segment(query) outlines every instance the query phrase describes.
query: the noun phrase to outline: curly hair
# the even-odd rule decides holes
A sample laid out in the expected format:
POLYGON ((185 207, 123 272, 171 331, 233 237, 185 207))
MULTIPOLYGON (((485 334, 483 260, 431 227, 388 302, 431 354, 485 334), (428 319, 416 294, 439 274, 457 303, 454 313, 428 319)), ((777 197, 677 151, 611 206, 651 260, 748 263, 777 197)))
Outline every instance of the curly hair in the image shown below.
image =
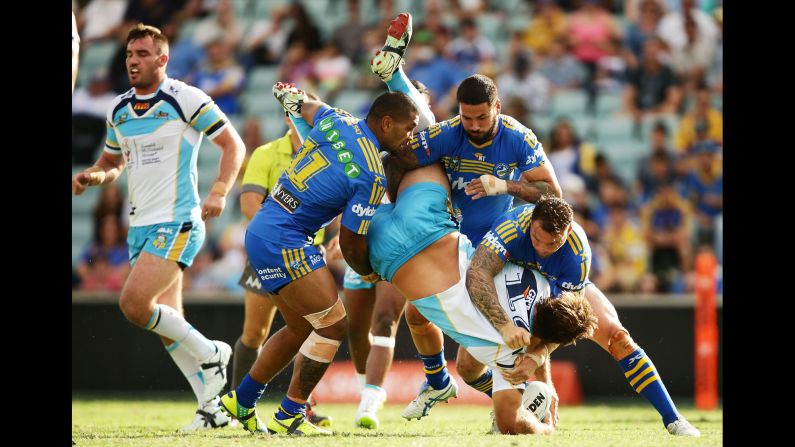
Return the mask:
POLYGON ((541 300, 535 304, 533 323, 533 334, 548 342, 558 343, 562 345, 573 344, 579 339, 590 337, 596 329, 598 321, 588 301, 579 295, 571 292, 564 292, 559 296, 541 300))

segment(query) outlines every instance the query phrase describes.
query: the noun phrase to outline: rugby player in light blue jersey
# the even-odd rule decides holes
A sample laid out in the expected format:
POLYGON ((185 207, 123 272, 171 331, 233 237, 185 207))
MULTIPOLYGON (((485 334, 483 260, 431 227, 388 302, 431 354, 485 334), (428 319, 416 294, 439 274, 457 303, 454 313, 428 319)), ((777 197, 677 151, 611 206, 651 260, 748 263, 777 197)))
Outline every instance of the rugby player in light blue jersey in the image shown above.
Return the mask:
MULTIPOLYGON (((631 387, 650 401, 662 417, 663 423, 670 433, 677 436, 700 436, 700 432, 679 414, 649 356, 632 339, 620 322, 615 308, 588 278, 591 260, 591 252, 585 232, 573 219, 573 210, 564 200, 554 197, 544 197, 535 204, 523 205, 509 211, 496 220, 477 248, 467 272, 466 286, 472 299, 495 327, 513 327, 499 305, 497 291, 488 279, 501 270, 507 262, 515 263, 538 271, 548 279, 553 298, 563 293, 575 293, 590 304, 599 322, 591 338, 617 361, 631 387)), ((513 333, 514 339, 505 338, 511 347, 526 344, 529 333, 513 333)))
POLYGON ((225 208, 226 197, 235 180, 245 154, 245 145, 224 114, 203 91, 166 76, 169 51, 167 38, 156 28, 138 23, 128 34, 126 66, 132 89, 114 99, 107 115, 107 137, 103 154, 95 165, 72 177, 72 193, 78 195, 88 186, 112 183, 126 167, 131 208, 128 241, 130 262, 133 267, 121 293, 119 306, 128 320, 160 336, 169 354, 190 383, 199 404, 193 423, 183 429, 189 431, 225 426, 230 419, 220 410, 217 395, 226 384, 226 368, 231 352, 230 346, 220 341, 210 341, 184 319, 182 305, 182 271, 191 265, 205 238, 205 219, 219 216, 225 208), (198 193, 197 157, 204 134, 222 150, 219 174, 202 206, 198 193))
POLYGON ((287 325, 268 339, 250 371, 235 390, 222 397, 222 405, 246 430, 288 434, 332 434, 312 424, 305 418, 306 400, 330 364, 347 330, 346 311, 336 292, 336 285, 322 255, 312 243, 314 234, 341 214, 339 246, 347 263, 369 283, 380 279, 370 264, 365 236, 388 185, 378 150, 394 151, 405 146, 419 120, 417 108, 405 94, 397 92, 383 93, 373 102, 366 120, 359 119, 342 110, 332 108, 322 102, 306 100, 306 94, 290 84, 276 83, 273 93, 292 118, 300 118, 311 127, 300 150, 272 190, 269 197, 247 227, 246 248, 250 263, 258 275, 264 290, 271 294, 287 325), (289 389, 278 410, 265 426, 256 415, 255 404, 264 391, 268 382, 292 360, 297 351, 294 372, 289 389))
MULTIPOLYGON (((473 75, 462 81, 458 88, 459 116, 431 126, 416 135, 409 143, 415 159, 407 162, 406 169, 442 162, 452 189, 452 203, 456 219, 460 222, 460 229, 476 246, 497 217, 512 207, 514 196, 532 203, 545 194, 562 195, 553 169, 534 133, 511 117, 500 114, 501 106, 494 81, 483 75, 473 75)), ((426 378, 416 399, 409 404, 401 415, 406 418, 420 418, 428 414, 435 403, 457 394, 457 385, 447 372, 441 332, 410 305, 406 309, 406 319, 423 363, 426 378)), ((412 19, 409 13, 401 13, 391 23, 385 45, 375 55, 371 62, 371 70, 393 91, 401 91, 414 98, 411 84, 402 69, 403 57, 411 37, 412 19)), ((471 387, 490 394, 492 379, 490 370, 473 379, 459 367, 459 371, 471 387)), ((467 356, 463 349, 459 349, 459 355, 467 356)))

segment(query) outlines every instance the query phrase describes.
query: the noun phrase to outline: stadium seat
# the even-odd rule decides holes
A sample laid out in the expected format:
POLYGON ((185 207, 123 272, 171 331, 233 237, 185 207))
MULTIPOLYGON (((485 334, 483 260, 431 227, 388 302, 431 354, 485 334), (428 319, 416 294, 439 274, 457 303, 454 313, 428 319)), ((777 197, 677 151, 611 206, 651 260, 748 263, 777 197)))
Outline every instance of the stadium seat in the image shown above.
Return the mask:
POLYGON ((498 41, 505 41, 506 32, 502 18, 500 15, 492 13, 485 13, 480 15, 476 18, 477 26, 481 34, 493 42, 492 43, 496 48, 500 48, 502 46, 498 46, 498 41))
POLYGON ((247 89, 239 98, 244 110, 245 114, 250 115, 258 115, 267 116, 278 115, 282 109, 279 103, 273 97, 270 87, 266 91, 262 90, 255 90, 247 89))
POLYGON ((618 112, 623 108, 623 96, 619 93, 604 94, 600 93, 597 100, 597 115, 604 118, 608 118, 618 112))
POLYGON ((282 115, 276 114, 272 114, 261 119, 260 123, 263 135, 266 141, 271 141, 280 137, 283 136, 287 129, 287 125, 282 121, 282 115))
POLYGON ((278 72, 278 67, 275 66, 271 67, 266 67, 258 66, 253 68, 249 74, 247 90, 251 91, 252 93, 257 92, 271 92, 273 85, 277 82, 278 72))
POLYGON ((109 41, 97 41, 93 43, 80 53, 80 57, 78 74, 77 87, 86 85, 91 77, 98 69, 108 67, 109 64, 119 45, 117 41, 113 40, 109 41))
POLYGON ((596 136, 598 141, 603 142, 622 140, 629 140, 633 138, 632 134, 633 120, 628 116, 603 116, 598 122, 596 129, 596 136))
POLYGON ((568 116, 585 114, 586 100, 586 94, 581 90, 562 90, 552 96, 552 110, 554 115, 570 115, 568 116))
POLYGON ((347 89, 342 91, 341 91, 335 100, 333 106, 344 110, 357 117, 363 117, 363 112, 369 108, 371 102, 374 98, 371 92, 358 90, 347 89))

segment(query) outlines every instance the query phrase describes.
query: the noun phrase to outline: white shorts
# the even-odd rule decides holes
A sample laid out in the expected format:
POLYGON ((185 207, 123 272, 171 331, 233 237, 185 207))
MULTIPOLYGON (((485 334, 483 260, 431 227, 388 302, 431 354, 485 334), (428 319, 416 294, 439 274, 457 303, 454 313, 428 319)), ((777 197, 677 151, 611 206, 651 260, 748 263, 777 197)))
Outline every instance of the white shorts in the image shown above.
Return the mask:
MULTIPOLYGON (((496 329, 472 302, 465 286, 466 272, 470 262, 465 244, 460 242, 458 264, 461 279, 457 284, 438 294, 412 301, 413 305, 430 321, 467 350, 476 359, 493 370, 493 391, 505 389, 523 389, 524 385, 510 385, 499 373, 500 369, 511 369, 517 357, 524 352, 525 348, 514 350, 508 347, 496 329)), ((507 262, 503 269, 494 279, 500 303, 508 315, 517 325, 531 328, 529 321, 531 308, 535 300, 529 301, 526 296, 537 298, 549 294, 549 283, 538 273, 507 262), (522 275, 533 274, 535 281, 531 282, 536 293, 523 294, 523 287, 528 281, 522 281, 522 275), (520 288, 508 287, 512 283, 520 284, 520 288)))

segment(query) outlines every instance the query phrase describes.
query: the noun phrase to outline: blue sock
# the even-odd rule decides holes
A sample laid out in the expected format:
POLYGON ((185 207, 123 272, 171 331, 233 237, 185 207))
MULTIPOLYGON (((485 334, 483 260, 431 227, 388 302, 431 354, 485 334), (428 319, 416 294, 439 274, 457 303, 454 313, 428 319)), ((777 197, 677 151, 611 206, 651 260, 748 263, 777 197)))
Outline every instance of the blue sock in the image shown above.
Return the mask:
POLYGON ((236 390, 238 404, 247 408, 252 408, 256 405, 256 401, 261 397, 267 387, 267 383, 263 384, 252 379, 247 373, 236 390))
POLYGON ((282 402, 276 415, 276 419, 281 420, 292 418, 300 413, 306 415, 306 403, 300 404, 292 400, 285 396, 282 402))
POLYGON ((438 354, 430 356, 419 355, 424 365, 424 371, 428 382, 431 387, 437 390, 440 390, 446 387, 449 383, 449 375, 446 366, 446 362, 444 358, 444 350, 442 349, 438 354))
POLYGON ((297 118, 291 115, 289 115, 290 120, 292 121, 295 127, 302 142, 306 139, 306 137, 313 128, 301 117, 297 118))
POLYGON ((487 369, 485 373, 475 380, 471 382, 465 382, 473 388, 484 393, 490 397, 492 397, 492 387, 493 389, 492 373, 491 369, 487 369))
POLYGON ((627 379, 634 390, 645 397, 655 408, 662 417, 665 426, 678 419, 679 416, 675 406, 668 393, 651 360, 641 348, 639 348, 618 362, 627 379))

